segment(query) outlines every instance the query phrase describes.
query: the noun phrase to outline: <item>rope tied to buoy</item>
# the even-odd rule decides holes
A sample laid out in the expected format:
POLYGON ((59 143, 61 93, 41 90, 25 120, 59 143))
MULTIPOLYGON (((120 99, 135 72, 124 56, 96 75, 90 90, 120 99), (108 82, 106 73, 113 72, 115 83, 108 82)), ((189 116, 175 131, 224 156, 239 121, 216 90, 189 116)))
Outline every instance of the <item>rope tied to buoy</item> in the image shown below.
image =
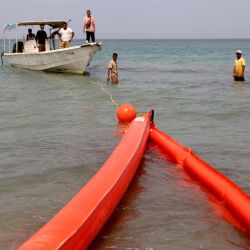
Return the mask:
POLYGON ((91 81, 91 83, 98 83, 101 88, 102 91, 107 95, 108 95, 108 96, 110 100, 116 107, 117 110, 119 106, 119 105, 115 100, 112 95, 111 91, 108 90, 106 86, 108 85, 98 81, 97 82, 91 81))
POLYGON ((107 84, 102 83, 97 81, 98 82, 91 81, 91 83, 98 83, 105 94, 109 96, 110 101, 116 106, 116 113, 117 117, 120 122, 131 122, 136 116, 136 110, 131 104, 127 103, 121 104, 123 105, 118 105, 118 104, 114 99, 111 92, 107 89, 107 84))
POLYGON ((115 105, 116 105, 116 109, 118 109, 119 105, 118 104, 114 99, 110 91, 106 89, 104 84, 101 84, 101 88, 105 94, 106 93, 109 97, 111 102, 115 105))

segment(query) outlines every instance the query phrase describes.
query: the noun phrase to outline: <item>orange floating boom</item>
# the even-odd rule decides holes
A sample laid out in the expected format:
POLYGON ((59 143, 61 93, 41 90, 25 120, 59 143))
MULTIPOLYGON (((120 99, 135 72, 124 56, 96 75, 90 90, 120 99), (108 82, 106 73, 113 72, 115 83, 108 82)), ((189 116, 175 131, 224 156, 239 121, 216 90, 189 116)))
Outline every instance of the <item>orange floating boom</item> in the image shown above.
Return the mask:
POLYGON ((250 196, 248 195, 241 189, 235 184, 226 177, 195 155, 191 150, 184 147, 178 143, 169 136, 160 131, 156 127, 152 126, 150 133, 150 139, 163 149, 170 159, 176 163, 180 165, 196 180, 203 186, 209 190, 219 201, 223 201, 225 206, 230 213, 236 221, 240 224, 239 228, 245 232, 250 235, 250 196))
POLYGON ((105 224, 123 196, 135 173, 144 153, 150 130, 151 111, 144 115, 135 118, 130 125, 128 130, 112 154, 106 162, 96 174, 65 207, 60 210, 54 217, 18 249, 20 250, 36 250, 40 249, 44 250, 67 249, 86 249, 97 235, 105 224))

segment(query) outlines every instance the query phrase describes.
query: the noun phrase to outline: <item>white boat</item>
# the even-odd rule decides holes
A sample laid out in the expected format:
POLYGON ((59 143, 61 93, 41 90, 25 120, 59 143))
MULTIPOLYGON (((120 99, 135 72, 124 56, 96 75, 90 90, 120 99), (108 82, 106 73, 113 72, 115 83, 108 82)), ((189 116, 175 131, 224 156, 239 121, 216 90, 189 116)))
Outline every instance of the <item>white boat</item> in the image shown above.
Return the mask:
POLYGON ((87 43, 80 45, 62 49, 55 49, 54 33, 53 29, 60 29, 65 21, 61 20, 56 20, 54 21, 38 21, 22 22, 17 24, 5 26, 3 31, 4 37, 4 51, 2 54, 2 62, 7 65, 10 65, 15 67, 33 70, 39 70, 74 73, 79 74, 83 74, 93 58, 96 52, 100 50, 102 45, 101 43, 87 43), (35 40, 29 40, 23 39, 23 41, 18 41, 16 32, 16 41, 14 45, 12 51, 11 46, 10 31, 17 28, 21 26, 33 26, 36 25, 48 25, 50 28, 50 39, 46 41, 46 50, 39 53, 37 45, 35 40), (6 52, 7 47, 5 34, 9 31, 9 48, 6 52))

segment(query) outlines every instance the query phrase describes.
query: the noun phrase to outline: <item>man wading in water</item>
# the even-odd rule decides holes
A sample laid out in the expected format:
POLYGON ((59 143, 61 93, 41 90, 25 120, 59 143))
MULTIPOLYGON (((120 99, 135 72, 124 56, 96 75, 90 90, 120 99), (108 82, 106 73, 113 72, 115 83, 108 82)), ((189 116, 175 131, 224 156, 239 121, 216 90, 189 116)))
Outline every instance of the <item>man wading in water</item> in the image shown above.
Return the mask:
POLYGON ((109 63, 108 68, 107 81, 110 81, 110 75, 111 77, 111 83, 114 84, 118 84, 119 80, 118 82, 118 77, 117 60, 118 55, 117 53, 113 53, 112 59, 109 63))
POLYGON ((242 57, 241 56, 242 53, 241 50, 237 50, 236 53, 237 60, 236 58, 235 61, 233 71, 233 76, 235 81, 245 81, 244 76, 246 63, 244 58, 242 57))

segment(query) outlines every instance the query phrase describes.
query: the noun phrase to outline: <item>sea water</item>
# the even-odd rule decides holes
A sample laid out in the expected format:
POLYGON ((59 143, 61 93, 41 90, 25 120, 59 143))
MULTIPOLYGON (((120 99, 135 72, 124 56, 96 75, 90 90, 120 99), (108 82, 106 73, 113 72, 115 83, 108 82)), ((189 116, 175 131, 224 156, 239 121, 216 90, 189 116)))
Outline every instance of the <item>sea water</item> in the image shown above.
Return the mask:
MULTIPOLYGON (((250 40, 103 40, 103 49, 96 54, 85 75, 62 74, 30 71, 4 66, 0 67, 0 215, 0 249, 15 249, 49 220, 70 200, 99 169, 115 148, 121 137, 115 113, 116 107, 111 101, 111 95, 118 104, 132 103, 140 114, 154 108, 156 126, 187 147, 191 147, 194 152, 225 175, 250 194, 250 120, 250 40), (246 60, 246 81, 237 83, 231 78, 236 49, 241 49, 246 60), (107 66, 113 52, 118 52, 119 84, 115 86, 106 83, 107 66)), ((112 217, 90 249, 246 249, 250 247, 250 241, 248 237, 219 216, 215 205, 211 200, 208 194, 179 167, 167 161, 154 144, 149 143, 137 173, 124 197, 112 217)), ((1 40, 0 51, 4 48, 1 40)))

